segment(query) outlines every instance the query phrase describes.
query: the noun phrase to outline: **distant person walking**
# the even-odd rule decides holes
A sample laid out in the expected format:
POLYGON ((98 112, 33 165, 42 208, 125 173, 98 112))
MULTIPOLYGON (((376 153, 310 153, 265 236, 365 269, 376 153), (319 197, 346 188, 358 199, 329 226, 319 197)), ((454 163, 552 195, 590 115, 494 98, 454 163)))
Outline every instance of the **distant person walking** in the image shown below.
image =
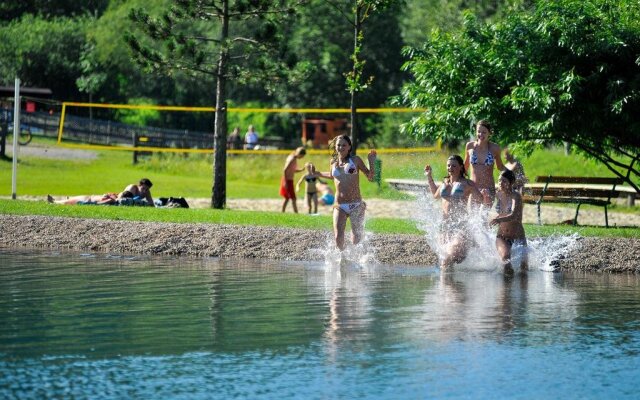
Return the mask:
POLYGON ((294 176, 296 172, 302 172, 304 168, 298 168, 297 161, 306 155, 306 151, 304 147, 299 147, 287 156, 283 170, 283 175, 281 179, 280 194, 284 199, 282 206, 282 212, 286 211, 287 205, 291 199, 293 210, 296 214, 298 212, 296 201, 296 196, 294 182, 294 176))
POLYGON ((253 125, 249 125, 247 133, 245 135, 245 149, 250 150, 256 149, 256 148, 258 144, 258 134, 255 130, 254 126, 253 125))

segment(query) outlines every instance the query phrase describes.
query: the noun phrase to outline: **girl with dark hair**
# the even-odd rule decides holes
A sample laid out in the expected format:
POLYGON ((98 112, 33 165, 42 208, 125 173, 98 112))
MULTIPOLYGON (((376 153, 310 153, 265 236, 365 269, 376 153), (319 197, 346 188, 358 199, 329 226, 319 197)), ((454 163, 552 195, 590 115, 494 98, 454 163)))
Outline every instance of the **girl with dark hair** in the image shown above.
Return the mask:
POLYGON ((468 202, 481 202, 482 196, 474 182, 466 178, 464 164, 462 158, 457 155, 451 155, 447 161, 447 167, 448 175, 439 186, 435 184, 432 174, 432 169, 430 165, 426 165, 424 170, 430 190, 435 199, 442 199, 443 221, 441 228, 440 241, 445 250, 442 258, 440 267, 444 270, 456 263, 462 262, 466 257, 470 243, 468 235, 469 229, 467 224, 468 216, 468 202))
POLYGON ((372 149, 368 155, 368 168, 360 157, 351 154, 352 148, 352 143, 349 135, 341 135, 336 137, 330 142, 329 147, 333 151, 330 163, 330 173, 315 173, 320 177, 335 180, 335 203, 333 213, 333 227, 336 246, 340 251, 344 250, 345 244, 344 237, 347 219, 351 220, 352 236, 352 244, 357 244, 361 241, 364 231, 364 222, 366 205, 361 196, 359 181, 359 171, 362 171, 369 181, 373 180, 375 172, 376 151, 372 149))
POLYGON ((501 150, 499 145, 490 141, 490 136, 492 133, 491 125, 486 120, 479 120, 476 125, 476 140, 468 142, 465 147, 465 154, 464 165, 467 170, 470 170, 470 179, 475 182, 478 188, 483 194, 487 193, 490 196, 483 203, 491 208, 496 195, 495 183, 493 175, 494 165, 501 171, 506 169, 501 159, 501 150))
MULTIPOLYGON (((496 211, 499 215, 490 221, 491 226, 498 225, 496 241, 496 248, 503 262, 505 274, 512 274, 513 270, 511 259, 511 250, 513 245, 527 246, 525 232, 522 223, 523 205, 521 196, 519 192, 515 191, 513 187, 516 177, 513 171, 507 169, 501 172, 499 179, 499 185, 500 189, 497 194, 496 211)), ((521 267, 523 271, 528 269, 528 260, 525 250, 521 267)))

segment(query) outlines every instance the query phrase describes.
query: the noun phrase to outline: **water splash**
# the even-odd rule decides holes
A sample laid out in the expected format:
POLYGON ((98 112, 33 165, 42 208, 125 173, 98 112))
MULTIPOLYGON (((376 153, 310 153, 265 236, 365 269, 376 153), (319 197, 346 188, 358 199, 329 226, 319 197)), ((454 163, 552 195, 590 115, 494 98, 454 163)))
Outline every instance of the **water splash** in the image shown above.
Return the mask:
MULTIPOLYGON (((348 225, 345 234, 345 247, 343 251, 339 251, 336 247, 333 237, 328 235, 323 248, 315 249, 311 251, 324 257, 324 262, 327 267, 344 266, 357 266, 364 267, 379 264, 375 254, 375 248, 371 244, 372 233, 365 231, 359 244, 353 245, 351 241, 351 232, 348 225)), ((365 228, 366 230, 366 218, 365 220, 365 228)))
MULTIPOLYGON (((495 246, 496 236, 496 228, 489 227, 486 221, 493 215, 492 211, 486 209, 473 212, 467 217, 468 234, 471 245, 465 259, 459 264, 454 265, 456 270, 480 271, 501 271, 503 266, 495 246)), ((574 234, 567 236, 553 236, 545 238, 527 239, 528 246, 516 245, 512 246, 511 259, 513 267, 518 271, 525 256, 527 256, 529 269, 536 269, 544 271, 555 271, 554 261, 561 258, 570 252, 578 243, 579 235, 574 234)), ((415 218, 418 228, 422 230, 431 249, 437 254, 441 262, 445 254, 446 247, 440 240, 440 232, 443 221, 441 205, 440 201, 423 192, 418 197, 413 208, 416 212, 415 218)))
POLYGON ((563 258, 573 250, 578 244, 580 237, 576 232, 574 234, 567 236, 554 235, 546 238, 537 238, 532 240, 528 240, 529 261, 530 267, 544 271, 556 271, 555 263, 559 259, 563 258))

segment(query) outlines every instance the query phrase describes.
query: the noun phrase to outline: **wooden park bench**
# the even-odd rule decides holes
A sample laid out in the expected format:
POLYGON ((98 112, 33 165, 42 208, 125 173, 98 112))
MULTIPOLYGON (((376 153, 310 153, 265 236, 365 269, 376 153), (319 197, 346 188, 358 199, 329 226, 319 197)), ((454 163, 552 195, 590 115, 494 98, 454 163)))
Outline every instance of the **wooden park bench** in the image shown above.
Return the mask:
POLYGON ((605 217, 605 224, 608 228, 608 219, 607 208, 611 203, 611 199, 618 197, 620 193, 616 190, 616 186, 623 183, 623 179, 619 178, 597 177, 578 177, 556 176, 539 176, 534 180, 539 184, 545 185, 528 185, 523 196, 523 203, 537 204, 537 209, 538 223, 541 224, 541 205, 544 203, 568 203, 577 204, 576 213, 572 224, 576 225, 580 207, 583 204, 595 205, 604 207, 605 217))

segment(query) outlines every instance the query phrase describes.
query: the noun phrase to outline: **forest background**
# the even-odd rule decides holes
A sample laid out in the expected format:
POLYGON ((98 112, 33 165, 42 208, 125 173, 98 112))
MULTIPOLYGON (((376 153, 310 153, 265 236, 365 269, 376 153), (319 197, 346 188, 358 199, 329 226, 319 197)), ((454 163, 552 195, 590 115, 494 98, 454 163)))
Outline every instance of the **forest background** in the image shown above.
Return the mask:
MULTIPOLYGON (((227 129, 255 124, 262 136, 277 136, 293 147, 300 145, 301 122, 307 113, 237 114, 224 112, 226 106, 256 108, 344 108, 353 101, 352 92, 357 91, 357 108, 407 106, 424 111, 401 117, 394 114, 350 114, 358 131, 357 140, 373 147, 403 147, 441 141, 453 147, 473 135, 473 122, 486 117, 499 128, 493 140, 503 145, 516 143, 516 149, 530 155, 534 147, 565 145, 597 161, 640 193, 640 113, 640 3, 632 0, 487 0, 358 0, 339 2, 328 0, 244 0, 203 2, 190 0, 97 0, 84 2, 33 0, 19 3, 0 1, 0 78, 6 86, 18 75, 25 86, 52 88, 55 99, 101 103, 179 105, 216 107, 215 136, 224 142, 227 129), (239 54, 216 50, 207 44, 237 42, 255 43, 239 54), (370 11, 354 46, 353 15, 365 9, 370 11), (232 24, 218 23, 219 14, 231 3, 236 20, 232 24), (235 59, 224 73, 215 73, 216 60, 235 59), (229 36, 217 34, 219 28, 233 31, 229 36), (225 85, 214 79, 225 74, 225 85), (181 26, 187 33, 172 31, 181 26), (354 87, 354 74, 361 78, 354 87)), ((210 132, 214 124, 212 113, 166 113, 130 110, 117 112, 113 117, 122 122, 210 132)), ((224 207, 226 153, 220 145, 215 148, 212 207, 224 207)))
MULTIPOLYGON (((171 4, 170 0, 91 0, 80 2, 69 0, 52 1, 31 0, 19 2, 0 1, 0 85, 11 86, 15 77, 20 77, 24 87, 50 87, 56 100, 100 103, 177 105, 184 106, 212 106, 215 102, 215 77, 177 71, 171 74, 154 74, 135 63, 124 37, 127 32, 136 32, 136 25, 129 16, 132 9, 144 8, 149 14, 159 16, 171 4)), ((351 69, 353 46, 352 28, 339 9, 326 0, 310 0, 297 8, 280 39, 279 48, 291 71, 290 78, 266 84, 237 79, 229 81, 228 94, 230 107, 274 108, 297 107, 320 108, 343 108, 349 106, 349 93, 345 85, 345 74, 351 69)), ((401 53, 404 46, 420 46, 434 28, 447 32, 462 29, 463 11, 470 10, 481 22, 499 19, 510 10, 529 6, 531 2, 524 0, 405 0, 393 2, 388 8, 372 14, 365 27, 362 54, 365 62, 363 75, 374 78, 367 89, 358 95, 358 107, 381 107, 387 105, 391 96, 397 96, 410 75, 401 69, 407 58, 401 53)), ((369 115, 361 120, 360 139, 374 146, 399 146, 416 144, 409 135, 398 135, 398 118, 393 116, 369 115)), ((229 115, 229 131, 238 124, 244 130, 248 124, 254 124, 262 136, 277 136, 292 142, 301 133, 290 128, 301 124, 289 119, 301 119, 302 115, 229 115)), ((206 131, 213 130, 212 114, 198 118, 177 118, 160 120, 163 126, 206 131)), ((148 124, 164 116, 146 112, 121 112, 115 117, 129 123, 148 124)), ((235 25, 235 29, 250 32, 253 27, 235 25)), ((210 26, 213 36, 219 27, 210 26)))

